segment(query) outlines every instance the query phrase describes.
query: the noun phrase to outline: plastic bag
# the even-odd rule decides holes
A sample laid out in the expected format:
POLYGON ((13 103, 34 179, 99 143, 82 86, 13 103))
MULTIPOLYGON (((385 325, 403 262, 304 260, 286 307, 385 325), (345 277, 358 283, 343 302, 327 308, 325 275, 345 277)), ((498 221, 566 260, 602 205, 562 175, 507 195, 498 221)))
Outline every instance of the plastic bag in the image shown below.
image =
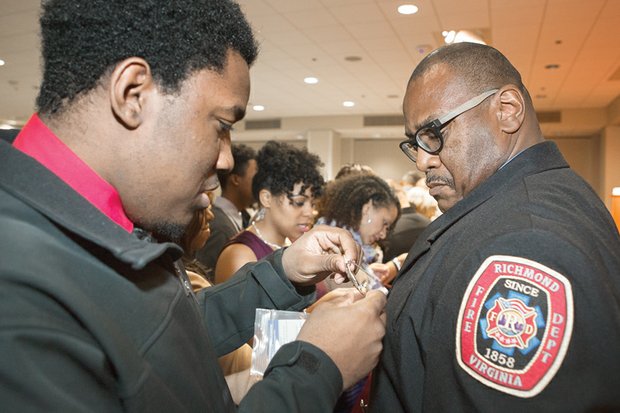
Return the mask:
POLYGON ((262 309, 256 309, 254 339, 250 375, 256 377, 262 377, 269 363, 278 350, 281 346, 295 340, 307 317, 307 313, 289 311, 262 309))

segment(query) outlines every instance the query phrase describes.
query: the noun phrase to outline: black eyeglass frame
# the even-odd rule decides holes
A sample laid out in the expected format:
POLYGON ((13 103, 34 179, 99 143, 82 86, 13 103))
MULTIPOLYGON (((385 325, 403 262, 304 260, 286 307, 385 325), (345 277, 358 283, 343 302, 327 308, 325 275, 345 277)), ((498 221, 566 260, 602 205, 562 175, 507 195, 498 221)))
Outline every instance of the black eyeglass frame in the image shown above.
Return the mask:
POLYGON ((445 114, 429 122, 422 126, 413 134, 406 134, 408 138, 399 144, 401 150, 411 161, 416 162, 417 156, 417 150, 420 148, 431 155, 436 155, 440 153, 444 145, 444 137, 441 131, 447 124, 458 116, 476 107, 489 97, 495 94, 500 89, 491 89, 480 94, 472 98, 445 114), (439 145, 437 149, 432 149, 420 136, 421 132, 430 130, 439 141, 439 145))

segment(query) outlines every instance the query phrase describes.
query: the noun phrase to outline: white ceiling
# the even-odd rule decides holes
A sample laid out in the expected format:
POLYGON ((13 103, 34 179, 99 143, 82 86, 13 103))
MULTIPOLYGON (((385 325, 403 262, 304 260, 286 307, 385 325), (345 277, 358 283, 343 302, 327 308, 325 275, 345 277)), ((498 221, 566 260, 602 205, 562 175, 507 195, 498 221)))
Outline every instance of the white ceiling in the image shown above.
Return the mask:
MULTIPOLYGON (((265 105, 266 111, 256 112, 249 108, 247 119, 336 115, 400 114, 404 86, 413 68, 424 55, 441 44, 440 31, 454 29, 480 29, 486 33, 492 45, 502 51, 519 69, 539 111, 571 109, 605 108, 620 95, 620 16, 620 0, 255 0, 240 0, 241 4, 255 30, 261 46, 259 58, 252 70, 252 88, 250 103, 265 105), (402 3, 412 3, 420 7, 417 14, 407 16, 398 14, 395 8, 402 3), (305 85, 302 80, 307 76, 319 77, 318 85, 305 85), (344 108, 341 103, 350 99, 357 104, 352 108, 344 108), (345 61, 346 56, 359 56, 363 60, 355 62, 345 61), (559 69, 544 69, 548 64, 559 64, 559 69), (615 72, 618 79, 610 80, 615 72)), ((0 0, 0 59, 7 61, 0 69, 0 120, 24 121, 31 115, 40 77, 37 26, 39 0, 0 0)))

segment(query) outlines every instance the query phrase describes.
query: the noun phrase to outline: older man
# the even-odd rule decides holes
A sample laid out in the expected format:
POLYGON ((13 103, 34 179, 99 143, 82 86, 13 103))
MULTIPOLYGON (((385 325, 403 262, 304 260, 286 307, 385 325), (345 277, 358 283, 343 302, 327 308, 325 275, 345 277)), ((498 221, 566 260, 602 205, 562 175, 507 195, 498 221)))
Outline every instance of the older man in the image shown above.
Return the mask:
POLYGON ((593 190, 571 170, 554 143, 543 140, 531 99, 517 71, 499 51, 484 45, 463 43, 442 47, 426 57, 412 73, 404 100, 407 139, 400 147, 426 176, 426 182, 444 213, 427 228, 410 251, 388 301, 386 347, 376 370, 371 409, 376 412, 431 412, 618 411, 620 407, 620 292, 620 239, 610 215, 593 190))
MULTIPOLYGON (((209 206, 208 192, 217 186, 216 171, 231 169, 230 126, 243 117, 250 90, 249 66, 257 55, 252 32, 237 4, 226 0, 51 0, 43 2, 41 27, 44 75, 37 103, 38 109, 12 145, 0 142, 0 396, 2 411, 39 411, 228 412, 236 410, 216 358, 231 351, 252 337, 255 307, 301 310, 313 299, 314 284, 333 271, 345 273, 345 261, 357 258, 357 246, 347 232, 321 228, 305 235, 293 246, 242 270, 231 282, 194 296, 179 260, 183 251, 171 241, 179 240, 196 211, 209 206)), ((239 411, 331 411, 340 392, 364 376, 376 364, 385 327, 380 313, 386 300, 378 293, 363 299, 345 295, 317 307, 301 330, 299 340, 281 347, 263 377, 240 403, 239 411)))

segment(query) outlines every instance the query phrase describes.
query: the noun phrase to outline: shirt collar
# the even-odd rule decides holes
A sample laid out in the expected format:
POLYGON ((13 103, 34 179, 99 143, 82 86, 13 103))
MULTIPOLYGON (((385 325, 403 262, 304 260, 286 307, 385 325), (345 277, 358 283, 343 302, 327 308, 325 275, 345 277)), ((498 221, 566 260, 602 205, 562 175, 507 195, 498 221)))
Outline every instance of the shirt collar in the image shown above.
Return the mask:
POLYGON ((241 213, 233 203, 228 199, 222 196, 220 196, 214 201, 214 205, 218 207, 223 211, 230 217, 237 226, 239 230, 243 229, 242 217, 241 213))
POLYGON ((125 213, 120 196, 114 187, 102 178, 81 159, 52 132, 41 120, 38 115, 34 114, 13 142, 13 146, 36 160, 52 172, 109 218, 128 232, 132 232, 134 226, 125 213))

